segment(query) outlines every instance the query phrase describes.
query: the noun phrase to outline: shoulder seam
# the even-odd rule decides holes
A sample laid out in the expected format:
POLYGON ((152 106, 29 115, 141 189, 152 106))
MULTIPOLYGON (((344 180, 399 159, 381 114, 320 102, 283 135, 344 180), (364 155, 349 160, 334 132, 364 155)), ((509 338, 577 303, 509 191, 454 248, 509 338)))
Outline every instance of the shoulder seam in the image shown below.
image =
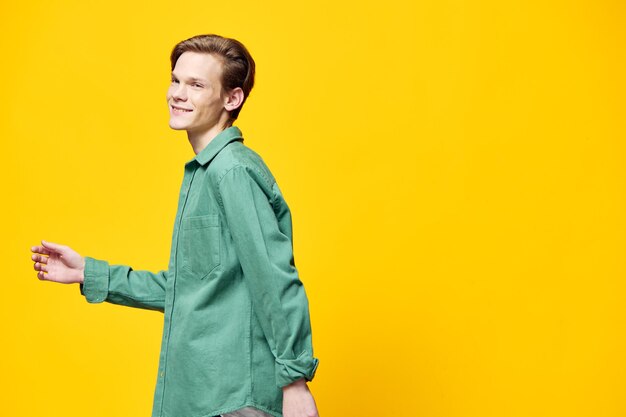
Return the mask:
MULTIPOLYGON (((254 170, 257 173, 265 180, 267 186, 271 189, 273 189, 273 182, 262 171, 258 169, 253 165, 239 162, 222 173, 217 179, 217 194, 218 202, 221 208, 224 209, 223 202, 221 196, 220 186, 223 179, 226 175, 235 169, 240 168, 246 169, 246 168, 254 170)), ((274 196, 272 196, 272 206, 273 204, 274 196)))
POLYGON ((254 170, 258 174, 265 180, 267 186, 271 188, 273 185, 273 181, 263 172, 253 165, 240 162, 229 168, 224 172, 217 178, 217 183, 218 189, 224 176, 226 176, 228 173, 237 168, 246 168, 254 170))

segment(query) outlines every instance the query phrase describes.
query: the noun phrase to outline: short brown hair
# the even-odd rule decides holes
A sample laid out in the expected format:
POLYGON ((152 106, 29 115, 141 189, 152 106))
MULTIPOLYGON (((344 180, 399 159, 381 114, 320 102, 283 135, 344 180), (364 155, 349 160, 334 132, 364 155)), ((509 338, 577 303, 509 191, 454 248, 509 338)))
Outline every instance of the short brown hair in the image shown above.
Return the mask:
POLYGON ((173 48, 170 58, 172 72, 178 59, 184 52, 188 52, 206 53, 211 54, 221 59, 223 69, 221 82, 223 91, 229 91, 235 88, 239 87, 243 90, 244 96, 242 104, 236 109, 231 111, 227 126, 230 126, 237 118, 254 85, 255 67, 255 63, 252 57, 244 45, 240 42, 234 39, 228 38, 213 34, 204 34, 195 36, 180 42, 173 48))

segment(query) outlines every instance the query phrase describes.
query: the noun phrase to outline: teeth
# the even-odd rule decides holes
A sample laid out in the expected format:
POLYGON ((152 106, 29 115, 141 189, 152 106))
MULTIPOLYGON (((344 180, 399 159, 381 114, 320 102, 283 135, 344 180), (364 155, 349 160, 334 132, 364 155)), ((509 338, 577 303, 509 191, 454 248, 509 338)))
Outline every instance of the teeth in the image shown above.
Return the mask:
POLYGON ((191 110, 183 109, 175 108, 174 106, 173 110, 175 111, 182 112, 191 112, 191 110))

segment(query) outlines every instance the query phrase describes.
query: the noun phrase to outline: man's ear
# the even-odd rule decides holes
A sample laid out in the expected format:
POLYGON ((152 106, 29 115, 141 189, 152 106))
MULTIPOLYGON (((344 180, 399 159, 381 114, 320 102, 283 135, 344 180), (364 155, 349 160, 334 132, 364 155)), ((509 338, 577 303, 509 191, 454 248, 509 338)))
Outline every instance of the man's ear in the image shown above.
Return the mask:
POLYGON ((238 108, 242 105, 244 97, 243 91, 240 87, 236 87, 227 93, 225 97, 224 108, 229 112, 234 110, 238 108))

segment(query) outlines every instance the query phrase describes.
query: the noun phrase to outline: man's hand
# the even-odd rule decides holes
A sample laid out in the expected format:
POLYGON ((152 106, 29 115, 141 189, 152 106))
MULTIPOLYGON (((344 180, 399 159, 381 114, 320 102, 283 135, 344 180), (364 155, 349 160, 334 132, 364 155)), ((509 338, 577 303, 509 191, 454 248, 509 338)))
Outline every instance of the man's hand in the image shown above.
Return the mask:
POLYGON ((283 417, 319 417, 316 405, 312 395, 306 383, 305 379, 301 379, 283 387, 283 417))
POLYGON ((84 273, 85 263, 84 258, 68 246, 58 244, 41 240, 43 246, 32 246, 30 251, 34 252, 31 258, 34 262, 34 269, 38 271, 37 276, 40 280, 45 280, 67 284, 72 283, 82 283, 84 280, 84 273))

